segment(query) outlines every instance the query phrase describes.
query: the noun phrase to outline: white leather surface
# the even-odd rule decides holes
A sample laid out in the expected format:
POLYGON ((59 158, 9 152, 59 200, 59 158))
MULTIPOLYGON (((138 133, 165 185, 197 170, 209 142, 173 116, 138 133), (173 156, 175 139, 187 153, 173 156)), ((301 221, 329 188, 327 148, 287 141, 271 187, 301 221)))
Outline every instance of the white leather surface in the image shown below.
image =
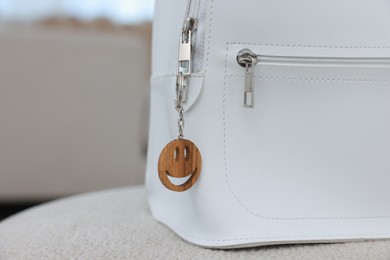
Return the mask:
MULTIPOLYGON (((206 33, 204 68, 198 76, 204 74, 203 89, 191 110, 186 113, 185 137, 194 141, 202 152, 203 168, 198 183, 187 192, 175 193, 164 188, 157 177, 157 158, 164 145, 177 136, 177 114, 174 108, 169 78, 152 79, 152 110, 147 178, 150 206, 155 217, 169 226, 183 238, 199 245, 216 247, 341 240, 390 237, 390 208, 387 201, 390 196, 388 187, 390 165, 387 159, 390 145, 389 124, 390 70, 385 68, 274 66, 260 65, 255 68, 256 106, 253 110, 242 108, 244 71, 235 61, 235 54, 243 47, 267 55, 277 55, 331 57, 390 57, 390 36, 387 32, 390 25, 390 3, 386 1, 345 1, 341 3, 303 0, 288 3, 284 1, 257 1, 209 0, 208 23, 206 33)), ((154 49, 170 50, 171 55, 165 57, 167 64, 176 64, 178 33, 172 29, 180 30, 182 16, 176 20, 184 1, 161 1, 157 2, 155 35, 165 35, 166 41, 156 38, 154 49)), ((175 65, 163 67, 160 53, 154 57, 154 74, 161 75, 175 72, 175 65)))

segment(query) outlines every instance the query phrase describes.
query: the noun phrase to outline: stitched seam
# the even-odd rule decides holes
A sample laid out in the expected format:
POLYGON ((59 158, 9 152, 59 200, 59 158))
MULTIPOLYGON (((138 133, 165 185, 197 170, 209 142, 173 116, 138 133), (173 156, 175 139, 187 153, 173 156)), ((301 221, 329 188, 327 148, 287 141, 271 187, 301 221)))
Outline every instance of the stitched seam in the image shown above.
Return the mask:
POLYGON ((224 71, 224 78, 222 100, 222 111, 223 129, 223 142, 224 154, 223 152, 224 157, 224 161, 225 179, 230 192, 233 196, 239 203, 242 206, 238 199, 236 198, 234 193, 232 192, 228 177, 227 155, 226 134, 226 94, 227 74, 228 55, 229 51, 229 45, 227 42, 225 58, 224 71))
POLYGON ((337 46, 317 45, 306 45, 286 44, 269 44, 265 43, 261 44, 257 43, 241 42, 230 42, 227 44, 236 45, 246 45, 253 46, 274 47, 295 48, 311 48, 332 49, 390 49, 390 46, 337 46))
POLYGON ((256 213, 246 207, 236 195, 233 191, 229 181, 228 174, 227 151, 227 144, 226 139, 227 141, 226 128, 226 98, 227 78, 228 78, 227 74, 228 64, 229 43, 228 41, 226 49, 224 71, 224 79, 222 99, 222 106, 223 136, 224 158, 225 178, 230 192, 234 198, 239 204, 243 208, 249 213, 254 216, 259 218, 273 220, 286 220, 290 221, 305 220, 351 220, 374 219, 380 219, 389 218, 390 216, 386 216, 352 217, 300 217, 296 218, 288 217, 275 217, 263 216, 256 213))
MULTIPOLYGON (((199 240, 208 241, 235 241, 244 240, 265 239, 278 239, 299 238, 326 238, 333 237, 330 239, 334 240, 334 237, 345 237, 352 236, 356 237, 365 236, 390 236, 390 233, 362 233, 342 234, 338 234, 316 235, 308 235, 286 236, 266 236, 238 238, 216 239, 204 238, 196 236, 182 230, 175 225, 171 225, 173 228, 174 226, 176 230, 178 230, 182 233, 199 240)), ((350 238, 353 239, 355 238, 350 238)))
MULTIPOLYGON (((205 241, 232 241, 262 239, 279 239, 300 238, 327 238, 331 239, 332 240, 337 240, 333 238, 354 236, 356 237, 361 236, 390 236, 390 233, 368 233, 348 234, 339 234, 319 235, 312 235, 292 236, 277 236, 255 237, 241 238, 221 239, 210 239, 197 237, 192 235, 185 232, 181 232, 189 236, 193 237, 193 238, 205 241)), ((351 238, 352 241, 355 238, 351 238)))
MULTIPOLYGON (((375 239, 384 239, 390 237, 390 233, 352 233, 336 234, 306 235, 274 236, 263 236, 249 237, 233 238, 217 239, 205 238, 190 234, 171 222, 164 221, 163 223, 169 228, 173 230, 180 235, 180 233, 191 237, 199 240, 208 241, 232 241, 257 240, 261 239, 263 240, 282 239, 305 238, 311 239, 318 238, 327 238, 327 240, 337 240, 337 238, 348 237, 352 238, 343 238, 353 240, 358 239, 364 239, 364 236, 382 236, 375 239)), ((157 219, 161 219, 160 217, 156 216, 157 219)), ((271 240, 266 242, 272 242, 271 240)), ((258 243, 262 241, 257 241, 258 243)))
MULTIPOLYGON (((318 82, 333 82, 354 83, 389 83, 390 81, 388 80, 368 79, 362 79, 342 78, 304 78, 284 77, 278 77, 258 76, 253 77, 256 79, 268 80, 277 81, 297 81, 318 82)), ((245 78, 245 76, 239 75, 235 75, 229 74, 228 76, 227 74, 227 78, 245 78)))
POLYGON ((210 11, 209 28, 208 35, 207 50, 206 59, 205 70, 204 74, 207 74, 208 67, 209 61, 210 48, 211 38, 212 29, 213 21, 213 14, 214 0, 211 0, 210 7, 210 11))

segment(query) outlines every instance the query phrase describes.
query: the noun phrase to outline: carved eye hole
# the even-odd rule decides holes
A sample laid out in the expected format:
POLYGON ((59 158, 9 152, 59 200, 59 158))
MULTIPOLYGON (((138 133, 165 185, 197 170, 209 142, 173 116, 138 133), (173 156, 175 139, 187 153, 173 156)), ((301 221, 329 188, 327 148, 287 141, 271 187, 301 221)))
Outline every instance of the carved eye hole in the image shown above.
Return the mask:
POLYGON ((186 146, 184 150, 184 157, 186 161, 189 160, 190 152, 190 150, 188 146, 186 146))
POLYGON ((174 151, 174 158, 177 162, 179 159, 179 153, 180 151, 178 147, 176 147, 174 151))

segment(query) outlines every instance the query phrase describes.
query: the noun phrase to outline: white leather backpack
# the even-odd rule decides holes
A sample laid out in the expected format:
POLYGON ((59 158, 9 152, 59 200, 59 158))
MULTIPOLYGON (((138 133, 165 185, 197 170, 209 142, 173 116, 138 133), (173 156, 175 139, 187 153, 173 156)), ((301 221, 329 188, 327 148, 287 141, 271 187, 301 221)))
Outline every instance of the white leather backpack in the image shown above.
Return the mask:
POLYGON ((390 1, 344 0, 340 1, 312 0, 283 1, 279 0, 156 0, 153 42, 153 64, 151 80, 151 113, 146 183, 151 211, 155 218, 166 225, 185 240, 204 247, 227 248, 289 243, 329 242, 389 238, 390 234, 390 1))

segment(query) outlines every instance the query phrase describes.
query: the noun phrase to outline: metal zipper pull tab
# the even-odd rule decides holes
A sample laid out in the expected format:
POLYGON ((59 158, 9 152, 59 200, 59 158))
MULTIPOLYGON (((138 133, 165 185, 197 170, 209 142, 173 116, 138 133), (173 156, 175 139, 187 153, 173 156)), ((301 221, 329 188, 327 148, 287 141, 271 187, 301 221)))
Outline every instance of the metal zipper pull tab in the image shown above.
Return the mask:
POLYGON ((249 108, 253 108, 254 106, 254 67, 257 63, 258 62, 257 57, 257 55, 248 49, 244 49, 239 52, 237 56, 237 60, 238 64, 245 68, 245 75, 244 96, 244 107, 249 108))
POLYGON ((182 33, 181 34, 179 46, 178 69, 178 73, 181 73, 180 72, 184 75, 189 75, 191 72, 192 54, 193 50, 192 45, 192 34, 195 29, 195 19, 190 17, 187 17, 183 25, 182 33))
POLYGON ((187 98, 188 77, 191 73, 192 69, 191 67, 192 61, 192 55, 193 51, 192 42, 192 34, 195 29, 196 21, 194 18, 188 17, 184 22, 183 27, 180 38, 179 47, 178 64, 176 90, 177 90, 177 95, 182 95, 182 102, 186 102, 187 98), (178 93, 179 91, 182 93, 178 93))

